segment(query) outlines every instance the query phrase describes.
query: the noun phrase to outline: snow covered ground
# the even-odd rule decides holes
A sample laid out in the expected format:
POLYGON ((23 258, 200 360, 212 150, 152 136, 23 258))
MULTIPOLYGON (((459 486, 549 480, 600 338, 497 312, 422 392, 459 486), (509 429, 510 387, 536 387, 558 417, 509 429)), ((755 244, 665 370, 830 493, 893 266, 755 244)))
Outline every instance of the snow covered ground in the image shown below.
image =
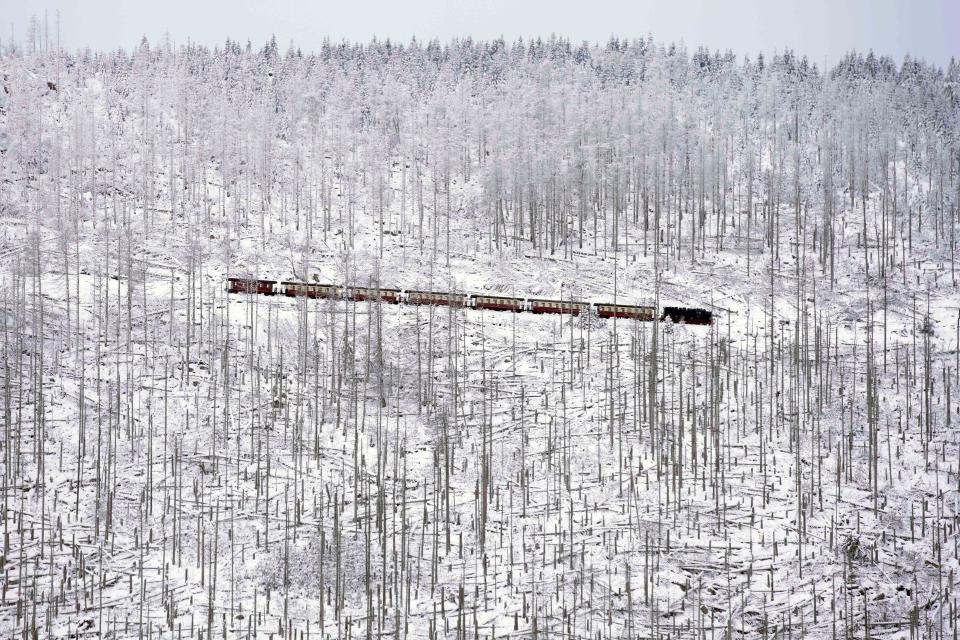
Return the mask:
POLYGON ((4 637, 216 638, 487 637, 955 637, 960 513, 960 308, 953 261, 960 189, 956 69, 854 57, 827 73, 786 54, 765 64, 635 42, 575 50, 561 41, 332 48, 315 57, 264 50, 143 47, 130 54, 5 53, 0 60, 0 213, 3 304, 3 538, 0 634, 4 637), (705 307, 716 312, 712 328, 225 293, 229 275, 705 307))

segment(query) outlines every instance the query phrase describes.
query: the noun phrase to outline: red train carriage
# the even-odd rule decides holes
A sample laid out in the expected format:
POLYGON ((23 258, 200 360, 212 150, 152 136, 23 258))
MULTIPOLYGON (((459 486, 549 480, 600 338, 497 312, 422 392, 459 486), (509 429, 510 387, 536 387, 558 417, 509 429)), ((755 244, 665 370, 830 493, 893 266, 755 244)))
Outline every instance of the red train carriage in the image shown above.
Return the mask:
POLYGON ((543 299, 531 299, 528 300, 529 306, 529 311, 536 313, 568 314, 578 316, 585 311, 587 305, 583 303, 566 301, 543 299))
POLYGON ((431 292, 411 290, 407 292, 407 301, 409 304, 424 305, 442 305, 454 307, 460 307, 464 306, 464 296, 461 294, 441 292, 431 292))
POLYGON ((518 312, 523 311, 523 302, 521 299, 497 296, 472 296, 473 304, 474 308, 504 311, 511 311, 518 312))
POLYGON ((598 304, 596 306, 598 316, 602 318, 611 318, 615 317, 635 319, 642 321, 650 321, 654 319, 655 315, 655 310, 653 307, 624 305, 598 304))
POLYGON ((675 323, 681 323, 699 325, 708 325, 712 323, 712 313, 708 310, 700 308, 687 308, 666 306, 663 310, 661 321, 668 319, 675 323))
POLYGON ((274 287, 276 281, 252 279, 232 278, 228 278, 228 293, 255 293, 265 295, 275 295, 274 287))
POLYGON ((372 301, 381 300, 385 302, 396 304, 400 303, 400 290, 396 289, 383 289, 359 287, 348 287, 346 296, 348 300, 361 301, 372 301))
POLYGON ((245 292, 245 290, 242 286, 243 280, 236 278, 228 278, 228 282, 227 293, 238 293, 245 292))

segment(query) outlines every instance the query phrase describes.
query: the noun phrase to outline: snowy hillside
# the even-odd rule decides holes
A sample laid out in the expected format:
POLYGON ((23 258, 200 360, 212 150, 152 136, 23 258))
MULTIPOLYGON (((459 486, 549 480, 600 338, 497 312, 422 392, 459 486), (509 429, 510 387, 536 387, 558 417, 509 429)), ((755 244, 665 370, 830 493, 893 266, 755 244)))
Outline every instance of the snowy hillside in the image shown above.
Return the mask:
POLYGON ((144 43, 134 52, 1 51, 0 61, 0 269, 2 320, 0 638, 677 638, 791 637, 956 638, 960 533, 960 301, 955 258, 960 197, 960 68, 853 54, 828 71, 790 53, 749 60, 641 40, 579 46, 551 41, 329 45, 314 54, 228 43, 214 50, 144 43), (709 308, 716 321, 709 327, 225 293, 228 276, 709 308))

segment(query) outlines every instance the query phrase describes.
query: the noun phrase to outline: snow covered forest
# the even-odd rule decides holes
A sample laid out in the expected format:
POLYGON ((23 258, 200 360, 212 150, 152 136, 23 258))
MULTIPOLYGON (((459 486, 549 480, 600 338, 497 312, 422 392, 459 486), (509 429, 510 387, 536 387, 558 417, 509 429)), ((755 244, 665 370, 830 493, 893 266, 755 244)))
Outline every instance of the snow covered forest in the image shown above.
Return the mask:
POLYGON ((565 40, 329 43, 314 52, 229 41, 216 48, 145 41, 134 51, 65 51, 36 27, 25 42, 0 41, 0 293, 2 313, 0 636, 7 638, 545 639, 956 638, 960 632, 960 296, 956 260, 960 188, 960 68, 854 52, 827 69, 789 51, 745 57, 641 39, 579 45, 565 40), (712 327, 225 293, 227 276, 708 308, 715 314, 712 327))

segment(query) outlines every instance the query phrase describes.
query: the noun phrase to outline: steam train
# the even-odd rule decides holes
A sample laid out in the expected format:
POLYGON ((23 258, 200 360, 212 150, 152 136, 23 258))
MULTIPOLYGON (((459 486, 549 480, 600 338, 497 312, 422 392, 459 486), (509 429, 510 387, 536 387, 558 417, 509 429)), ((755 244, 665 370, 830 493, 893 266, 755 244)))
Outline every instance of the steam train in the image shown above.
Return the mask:
MULTIPOLYGON (((228 278, 227 293, 248 293, 317 299, 329 299, 355 301, 380 301, 392 304, 428 305, 545 314, 585 315, 592 310, 601 318, 623 318, 644 321, 653 321, 657 316, 655 307, 585 302, 535 298, 523 298, 384 288, 376 288, 295 282, 236 278, 228 278)), ((712 324, 712 312, 705 309, 666 306, 658 318, 662 321, 670 320, 675 323, 706 325, 712 324)))

